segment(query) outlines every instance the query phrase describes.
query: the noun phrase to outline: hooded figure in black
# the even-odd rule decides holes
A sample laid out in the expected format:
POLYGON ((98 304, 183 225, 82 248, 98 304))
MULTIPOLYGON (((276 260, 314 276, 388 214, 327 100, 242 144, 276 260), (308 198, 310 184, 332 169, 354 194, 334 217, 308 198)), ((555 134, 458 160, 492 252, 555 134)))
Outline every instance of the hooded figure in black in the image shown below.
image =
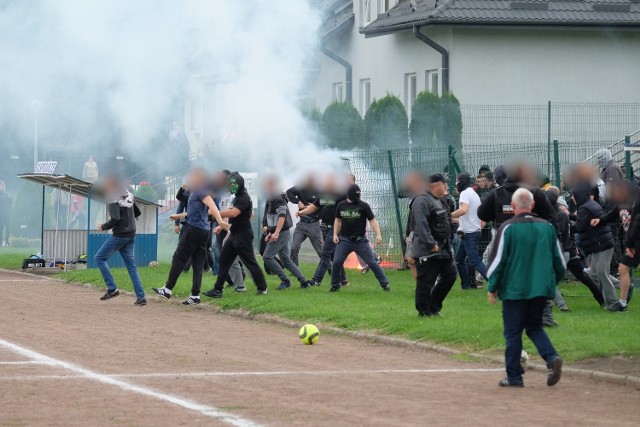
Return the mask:
MULTIPOLYGON (((263 272, 256 260, 253 245, 254 234, 251 225, 251 219, 253 212, 253 207, 251 198, 246 190, 244 178, 237 172, 233 172, 229 178, 229 186, 231 193, 235 196, 230 208, 220 213, 223 218, 229 218, 229 223, 231 227, 229 231, 230 235, 221 248, 219 259, 220 264, 219 271, 214 288, 204 293, 204 295, 215 298, 222 298, 224 285, 227 279, 229 271, 237 256, 249 271, 258 289, 258 295, 267 293, 267 283, 263 272)), ((221 232, 216 227, 215 233, 221 232)))
POLYGON ((569 258, 567 264, 567 268, 574 276, 578 280, 588 287, 594 298, 601 306, 605 303, 602 294, 596 282, 588 276, 585 272, 576 248, 575 237, 570 230, 570 221, 568 211, 566 211, 558 204, 559 194, 559 190, 555 187, 551 187, 544 192, 554 208, 557 220, 557 233, 560 244, 564 252, 568 252, 569 258))

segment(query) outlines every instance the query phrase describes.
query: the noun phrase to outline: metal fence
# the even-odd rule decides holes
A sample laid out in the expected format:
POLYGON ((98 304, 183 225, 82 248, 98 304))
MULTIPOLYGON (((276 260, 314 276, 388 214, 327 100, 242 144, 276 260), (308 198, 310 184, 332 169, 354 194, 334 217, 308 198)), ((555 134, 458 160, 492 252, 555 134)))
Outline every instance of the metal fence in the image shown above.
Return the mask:
POLYGON ((459 171, 467 171, 474 176, 482 165, 488 165, 492 170, 515 155, 525 157, 538 166, 542 174, 548 176, 552 183, 559 183, 562 175, 570 166, 580 162, 595 162, 594 153, 601 148, 609 148, 617 161, 624 165, 626 160, 635 170, 639 170, 640 160, 636 152, 624 155, 624 136, 632 136, 632 143, 640 140, 640 104, 601 104, 549 103, 545 105, 461 105, 463 121, 463 144, 462 153, 452 152, 451 147, 426 148, 420 147, 408 149, 384 151, 357 151, 346 160, 363 191, 363 199, 370 203, 383 229, 383 246, 376 249, 387 265, 401 265, 403 260, 402 241, 408 213, 408 200, 397 197, 402 177, 410 170, 419 169, 427 174, 449 170, 452 176, 459 171))

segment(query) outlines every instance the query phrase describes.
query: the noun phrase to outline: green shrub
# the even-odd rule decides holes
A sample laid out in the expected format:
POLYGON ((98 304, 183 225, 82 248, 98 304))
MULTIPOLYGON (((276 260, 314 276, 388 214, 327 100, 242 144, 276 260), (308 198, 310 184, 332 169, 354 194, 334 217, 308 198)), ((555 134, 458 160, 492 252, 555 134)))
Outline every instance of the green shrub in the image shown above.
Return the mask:
POLYGON ((321 130, 326 142, 329 147, 343 150, 347 150, 355 148, 360 148, 365 146, 364 131, 364 123, 362 118, 356 109, 350 104, 334 102, 327 107, 323 113, 321 130))
POLYGON ((433 147, 437 146, 437 136, 440 124, 441 106, 441 101, 438 96, 430 92, 421 92, 418 96, 412 107, 411 121, 410 126, 410 132, 412 144, 417 147, 433 147))
POLYGON ((141 184, 135 192, 134 195, 139 198, 148 201, 155 203, 159 200, 158 193, 149 185, 143 185, 141 184))
POLYGON ((367 146, 383 149, 408 148, 408 119, 406 111, 401 101, 398 97, 392 95, 388 95, 378 100, 374 100, 365 116, 365 123, 367 146))
POLYGON ((459 101, 451 92, 442 96, 441 100, 442 130, 439 139, 447 145, 451 145, 460 153, 462 153, 462 133, 463 127, 461 110, 459 101))

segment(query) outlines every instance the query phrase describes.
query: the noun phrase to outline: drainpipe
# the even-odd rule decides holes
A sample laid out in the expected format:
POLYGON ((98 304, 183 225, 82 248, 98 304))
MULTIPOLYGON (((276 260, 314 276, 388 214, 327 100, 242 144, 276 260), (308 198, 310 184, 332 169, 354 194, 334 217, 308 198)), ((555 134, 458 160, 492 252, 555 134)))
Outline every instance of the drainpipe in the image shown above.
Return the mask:
POLYGON ((328 49, 325 44, 321 44, 321 49, 322 53, 345 68, 345 75, 346 103, 352 106, 352 67, 350 63, 343 58, 338 55, 334 52, 328 49))
POLYGON ((413 32, 416 37, 417 38, 432 48, 440 53, 442 58, 442 90, 443 94, 447 94, 449 91, 449 54, 447 50, 443 47, 420 32, 420 27, 414 25, 413 32))

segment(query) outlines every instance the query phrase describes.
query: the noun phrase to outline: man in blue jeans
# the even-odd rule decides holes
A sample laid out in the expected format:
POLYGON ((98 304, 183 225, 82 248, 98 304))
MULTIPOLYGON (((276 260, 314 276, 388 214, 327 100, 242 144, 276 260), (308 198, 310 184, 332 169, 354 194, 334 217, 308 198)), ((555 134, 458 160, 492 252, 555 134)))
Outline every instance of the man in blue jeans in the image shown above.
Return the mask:
POLYGON ((121 185, 116 177, 108 177, 105 182, 105 193, 111 201, 108 205, 109 220, 105 223, 97 226, 98 230, 112 230, 112 234, 95 255, 95 260, 107 286, 107 291, 100 299, 104 301, 118 296, 119 292, 109 268, 107 261, 115 252, 119 252, 127 268, 137 298, 134 305, 141 306, 146 305, 145 293, 137 269, 134 256, 135 250, 136 219, 141 213, 136 204, 133 195, 121 185))
POLYGON ((503 224, 498 231, 490 258, 488 300, 495 305, 498 299, 502 300, 502 309, 505 339, 506 343, 505 358, 507 377, 499 382, 500 387, 523 387, 523 369, 521 365, 522 341, 522 334, 524 330, 548 366, 547 385, 552 386, 558 383, 561 377, 563 363, 543 328, 543 315, 548 299, 552 299, 555 295, 557 284, 564 276, 566 265, 563 252, 558 241, 554 226, 533 214, 534 196, 528 189, 520 188, 513 193, 511 205, 515 216, 503 224))
POLYGON ((460 236, 460 244, 456 253, 455 259, 458 272, 460 276, 462 289, 476 289, 475 285, 471 284, 472 278, 469 277, 466 258, 468 258, 469 264, 486 280, 487 276, 486 266, 483 264, 479 248, 479 243, 482 238, 482 228, 480 219, 478 218, 477 211, 481 203, 480 197, 471 186, 471 181, 469 173, 462 173, 457 176, 456 185, 459 195, 459 208, 452 213, 452 217, 459 219, 458 235, 460 236))

